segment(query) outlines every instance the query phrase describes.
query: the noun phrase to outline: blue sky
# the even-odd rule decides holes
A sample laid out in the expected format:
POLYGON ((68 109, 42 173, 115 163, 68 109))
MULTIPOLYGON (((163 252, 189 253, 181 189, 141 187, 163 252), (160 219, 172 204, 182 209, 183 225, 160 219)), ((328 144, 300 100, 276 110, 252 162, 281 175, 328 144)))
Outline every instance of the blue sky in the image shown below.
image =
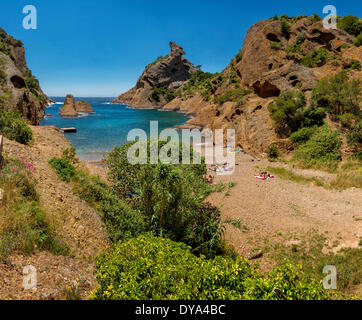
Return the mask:
POLYGON ((152 0, 125 1, 119 0, 26 0, 0 0, 0 26, 16 38, 22 40, 25 47, 28 64, 40 81, 41 87, 49 96, 63 96, 69 92, 77 96, 116 96, 134 86, 145 66, 159 56, 169 53, 168 43, 172 40, 181 45, 187 53, 186 57, 196 65, 201 65, 204 71, 214 72, 221 71, 242 46, 247 29, 255 22, 285 13, 292 16, 302 14, 311 15, 316 12, 323 17, 322 9, 326 5, 331 4, 336 6, 338 15, 354 14, 361 17, 362 6, 360 1, 321 1, 317 0, 291 1, 264 0, 252 1, 230 0, 184 0, 180 1, 152 0), (22 10, 24 6, 29 4, 37 7, 38 21, 38 30, 25 30, 22 26, 23 15, 22 10))

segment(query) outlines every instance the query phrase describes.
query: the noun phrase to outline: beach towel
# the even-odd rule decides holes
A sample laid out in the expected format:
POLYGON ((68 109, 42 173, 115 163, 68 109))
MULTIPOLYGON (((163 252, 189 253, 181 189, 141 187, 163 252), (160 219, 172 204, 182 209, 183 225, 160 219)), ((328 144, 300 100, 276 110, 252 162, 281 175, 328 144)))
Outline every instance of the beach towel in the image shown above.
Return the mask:
POLYGON ((274 178, 274 176, 267 177, 265 178, 261 176, 255 176, 256 179, 264 181, 274 178))

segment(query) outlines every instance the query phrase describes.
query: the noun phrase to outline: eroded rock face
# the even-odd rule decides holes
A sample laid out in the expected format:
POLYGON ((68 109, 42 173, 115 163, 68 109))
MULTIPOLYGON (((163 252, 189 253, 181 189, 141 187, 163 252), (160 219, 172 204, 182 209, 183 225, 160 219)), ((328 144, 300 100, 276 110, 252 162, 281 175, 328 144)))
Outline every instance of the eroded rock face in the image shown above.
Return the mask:
POLYGON ((304 33, 305 39, 300 46, 305 53, 310 53, 314 50, 324 48, 337 54, 336 40, 338 39, 341 43, 347 43, 352 44, 353 38, 345 32, 340 30, 325 30, 321 22, 312 23, 310 19, 303 18, 292 25, 288 35, 281 33, 281 25, 280 21, 276 21, 264 20, 257 23, 250 28, 245 38, 243 48, 241 52, 243 58, 235 66, 236 70, 242 81, 243 85, 255 88, 257 93, 260 92, 260 97, 270 96, 269 92, 273 91, 277 95, 278 91, 288 90, 293 89, 298 83, 303 91, 309 90, 313 88, 318 77, 314 70, 297 63, 299 58, 298 53, 292 59, 286 52, 286 48, 294 43, 298 35, 304 33), (281 47, 279 49, 271 49, 272 41, 281 47), (271 86, 279 90, 270 90, 271 86))
POLYGON ((78 116, 78 112, 76 110, 75 106, 74 97, 71 95, 67 95, 64 102, 63 106, 60 111, 60 115, 63 117, 76 117, 78 116))
POLYGON ((88 113, 94 113, 94 111, 90 104, 82 100, 80 100, 75 102, 75 109, 77 112, 88 113))
MULTIPOLYGON (((161 108, 165 110, 179 110, 193 116, 182 128, 235 129, 237 145, 252 154, 260 156, 265 153, 269 146, 276 145, 281 152, 288 154, 296 147, 289 139, 283 139, 276 134, 268 107, 271 102, 284 91, 295 89, 304 91, 307 101, 318 80, 324 77, 341 71, 350 67, 356 61, 362 62, 362 47, 356 47, 352 44, 353 38, 345 32, 340 30, 325 30, 321 22, 313 23, 310 19, 304 18, 292 24, 288 34, 282 33, 280 21, 266 20, 258 22, 249 29, 241 51, 221 73, 221 81, 207 93, 207 99, 203 98, 199 91, 187 98, 181 93, 168 103, 163 102, 156 104, 148 99, 154 85, 166 84, 168 88, 182 88, 184 81, 177 82, 177 77, 170 84, 168 74, 169 68, 175 61, 179 61, 184 53, 182 48, 174 44, 170 44, 172 53, 148 66, 135 87, 114 101, 128 104, 134 107, 161 108), (331 57, 336 56, 335 60, 330 59, 310 68, 300 63, 303 56, 321 48, 326 49, 331 57), (231 99, 220 104, 217 98, 227 95, 234 90, 238 90, 239 82, 241 87, 246 91, 250 88, 250 93, 245 96, 245 101, 239 101, 231 99), (286 49, 302 37, 299 44, 303 52, 294 52, 291 56, 286 49)), ((355 70, 347 72, 354 79, 362 79, 362 72, 355 70)))
MULTIPOLYGON (((124 103, 134 107, 151 108, 155 107, 155 101, 151 102, 149 98, 153 88, 156 87, 165 87, 171 89, 176 89, 183 85, 188 80, 192 74, 198 70, 194 65, 182 56, 186 54, 182 47, 171 41, 170 43, 171 52, 167 55, 158 59, 153 63, 149 64, 137 82, 136 87, 123 94, 113 101, 113 103, 124 103)), ((166 104, 166 101, 160 101, 157 106, 162 106, 166 104)))
POLYGON ((7 34, 4 30, 0 28, 0 36, 5 46, 9 50, 0 51, 0 73, 3 77, 0 77, 0 97, 5 106, 8 111, 18 112, 33 125, 38 125, 40 121, 44 116, 44 111, 46 107, 51 101, 43 92, 39 86, 37 88, 33 87, 30 89, 26 83, 26 78, 30 76, 31 72, 27 66, 25 56, 25 50, 22 44, 7 34))

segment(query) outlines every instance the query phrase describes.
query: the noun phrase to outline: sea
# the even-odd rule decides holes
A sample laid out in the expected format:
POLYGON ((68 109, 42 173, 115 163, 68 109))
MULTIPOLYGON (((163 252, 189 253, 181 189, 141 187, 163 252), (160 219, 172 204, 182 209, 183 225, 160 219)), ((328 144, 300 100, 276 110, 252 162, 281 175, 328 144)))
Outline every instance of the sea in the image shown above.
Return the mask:
POLYGON ((190 118, 183 113, 172 111, 165 111, 153 109, 135 109, 123 104, 111 104, 113 97, 97 98, 77 97, 74 101, 83 100, 87 102, 91 105, 95 112, 91 114, 81 114, 76 118, 64 118, 59 115, 60 111, 66 97, 50 97, 55 103, 49 106, 44 112, 48 115, 41 121, 40 125, 47 126, 54 126, 58 128, 65 128, 76 127, 77 133, 66 133, 65 136, 72 144, 76 150, 78 157, 83 160, 90 161, 99 161, 117 146, 120 146, 126 142, 128 134, 132 129, 143 129, 149 137, 150 128, 150 121, 158 121, 159 131, 179 125, 182 125, 190 118))

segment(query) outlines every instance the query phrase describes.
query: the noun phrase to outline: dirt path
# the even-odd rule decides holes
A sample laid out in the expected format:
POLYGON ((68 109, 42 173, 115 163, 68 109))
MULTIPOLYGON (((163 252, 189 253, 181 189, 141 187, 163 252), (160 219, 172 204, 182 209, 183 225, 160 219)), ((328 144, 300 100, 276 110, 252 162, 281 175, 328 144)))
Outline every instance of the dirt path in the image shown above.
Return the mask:
MULTIPOLYGON (((41 204, 46 211, 48 216, 56 227, 58 233, 69 246, 73 254, 78 257, 91 259, 106 249, 109 243, 107 234, 98 213, 84 201, 73 194, 71 186, 59 179, 54 171, 50 166, 48 162, 52 157, 61 157, 64 150, 72 146, 65 138, 63 134, 53 127, 32 127, 34 135, 34 143, 32 147, 21 145, 13 141, 5 140, 4 150, 10 157, 15 158, 22 156, 28 161, 32 163, 35 167, 34 177, 36 181, 36 188, 39 195, 41 204)), ((101 169, 94 168, 94 173, 101 169)))
POLYGON ((66 294, 66 288, 73 287, 75 290, 75 297, 84 299, 88 297, 90 291, 96 287, 97 283, 93 272, 94 268, 93 264, 82 260, 69 257, 59 256, 54 256, 47 252, 39 252, 28 257, 21 255, 13 255, 8 259, 7 264, 0 264, 0 300, 50 300, 69 299, 69 295, 66 294), (36 289, 25 290, 23 286, 24 275, 22 270, 26 266, 32 266, 36 268, 36 289))
MULTIPOLYGON (((234 174, 229 176, 217 176, 215 182, 237 182, 236 186, 230 189, 229 196, 225 196, 225 192, 213 194, 208 199, 215 205, 220 206, 223 220, 230 219, 238 219, 242 222, 243 228, 237 228, 229 224, 226 225, 225 239, 235 247, 239 253, 245 256, 264 247, 266 243, 282 241, 280 235, 292 235, 297 238, 311 232, 316 232, 325 236, 331 244, 338 240, 338 245, 334 245, 334 252, 343 247, 358 247, 362 232, 362 191, 358 189, 351 189, 343 191, 328 190, 314 185, 305 185, 277 178, 266 181, 255 180, 254 175, 259 173, 261 169, 271 164, 265 160, 252 162, 252 157, 238 153, 237 158, 237 165, 234 174)), ((330 180, 331 176, 322 172, 315 172, 314 175, 330 180)), ((312 170, 306 170, 306 176, 313 174, 312 170)), ((303 170, 298 170, 297 174, 303 174, 303 170)))

